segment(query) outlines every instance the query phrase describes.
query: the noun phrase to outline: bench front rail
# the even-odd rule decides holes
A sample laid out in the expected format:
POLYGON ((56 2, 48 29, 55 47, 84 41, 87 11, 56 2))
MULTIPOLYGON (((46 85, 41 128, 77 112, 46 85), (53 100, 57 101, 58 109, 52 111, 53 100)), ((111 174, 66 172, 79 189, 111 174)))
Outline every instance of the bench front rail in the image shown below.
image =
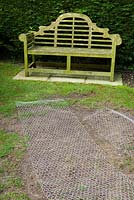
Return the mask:
POLYGON ((65 13, 67 14, 60 15, 55 22, 53 22, 48 26, 40 26, 38 31, 33 31, 26 34, 20 34, 19 39, 24 42, 24 56, 25 76, 29 76, 30 71, 43 71, 47 73, 53 73, 73 75, 86 75, 107 76, 109 77, 112 82, 114 79, 115 58, 116 54, 116 46, 121 44, 122 40, 118 34, 108 34, 109 28, 101 28, 97 27, 95 23, 93 23, 88 16, 82 14, 74 13, 65 13), (103 58, 111 58, 111 64, 109 72, 99 71, 93 71, 75 70, 71 70, 71 56, 76 57, 80 57, 103 58), (38 55, 50 55, 65 56, 67 57, 66 66, 66 70, 52 69, 40 69, 36 68, 36 63, 35 56, 38 55), (28 55, 32 55, 32 63, 29 64, 28 59, 28 55))

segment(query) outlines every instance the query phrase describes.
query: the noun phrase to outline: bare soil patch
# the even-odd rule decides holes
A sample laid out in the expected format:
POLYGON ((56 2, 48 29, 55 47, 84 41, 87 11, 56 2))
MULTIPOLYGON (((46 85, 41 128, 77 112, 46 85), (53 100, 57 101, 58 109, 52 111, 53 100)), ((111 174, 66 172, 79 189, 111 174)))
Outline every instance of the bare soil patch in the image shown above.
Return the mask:
MULTIPOLYGON (((120 171, 127 175, 130 178, 134 180, 134 168, 130 167, 132 161, 126 156, 122 157, 122 155, 117 154, 117 153, 114 148, 108 141, 104 139, 100 139, 100 137, 92 131, 89 131, 90 137, 94 140, 96 144, 100 146, 100 147, 107 155, 108 161, 113 165, 120 171), (130 161, 126 162, 125 162, 128 158, 129 160, 130 161)), ((26 151, 25 157, 18 167, 18 173, 22 174, 23 179, 25 184, 24 189, 32 200, 44 200, 42 191, 38 183, 30 162, 29 156, 26 151)), ((0 123, 1 129, 2 129, 8 132, 15 132, 21 135, 23 135, 22 128, 20 122, 19 122, 17 114, 16 113, 13 117, 9 118, 8 118, 1 116, 0 117, 1 125, 0 123)), ((80 106, 72 106, 71 109, 76 115, 81 123, 83 124, 87 131, 92 127, 87 126, 89 125, 85 122, 83 122, 83 118, 85 118, 91 114, 92 114, 96 111, 93 109, 88 109, 87 107, 78 105, 80 106)), ((80 95, 76 93, 67 96, 70 98, 84 98, 91 95, 96 95, 93 93, 89 93, 88 95, 82 94, 84 95, 80 95)), ((119 111, 126 113, 131 116, 134 116, 134 112, 133 110, 123 109, 123 108, 119 111)))
POLYGON ((123 70, 122 75, 123 84, 129 86, 130 87, 134 87, 134 71, 124 71, 123 70))

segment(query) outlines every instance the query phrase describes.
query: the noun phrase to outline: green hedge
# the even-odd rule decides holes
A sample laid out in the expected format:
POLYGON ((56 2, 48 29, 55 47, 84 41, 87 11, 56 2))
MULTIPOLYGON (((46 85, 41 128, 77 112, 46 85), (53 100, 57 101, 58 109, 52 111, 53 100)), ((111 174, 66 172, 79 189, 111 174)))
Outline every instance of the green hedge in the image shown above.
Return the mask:
POLYGON ((119 67, 126 68, 134 68, 133 64, 134 62, 134 0, 63 0, 16 0, 9 0, 11 1, 0 0, 0 50, 5 54, 10 56, 11 55, 15 57, 21 55, 22 51, 22 44, 19 42, 18 37, 19 34, 31 30, 37 30, 39 25, 44 25, 48 24, 53 21, 61 14, 67 12, 76 12, 83 13, 87 15, 91 18, 93 22, 96 22, 99 27, 108 27, 111 33, 119 33, 123 39, 123 43, 117 50, 117 63, 119 67))

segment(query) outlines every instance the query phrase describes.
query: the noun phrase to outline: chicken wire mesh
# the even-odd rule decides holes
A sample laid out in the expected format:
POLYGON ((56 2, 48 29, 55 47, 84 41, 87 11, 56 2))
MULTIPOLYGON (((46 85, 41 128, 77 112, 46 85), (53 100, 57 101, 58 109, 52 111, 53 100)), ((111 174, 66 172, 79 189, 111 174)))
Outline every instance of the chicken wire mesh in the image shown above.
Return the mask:
POLYGON ((41 101, 26 103, 18 103, 17 106, 19 117, 25 134, 28 135, 28 150, 33 168, 40 184, 43 192, 47 200, 134 200, 134 183, 127 176, 120 172, 108 162, 105 152, 98 146, 92 138, 89 133, 92 132, 92 134, 98 133, 102 137, 110 141, 120 152, 123 151, 130 153, 127 149, 133 139, 134 131, 134 125, 133 120, 111 110, 101 110, 83 118, 83 121, 89 125, 87 131, 83 124, 78 119, 76 115, 68 105, 67 101, 60 100, 52 101, 41 101))
POLYGON ((97 134, 97 136, 104 139, 114 146, 114 148, 117 153, 123 156, 123 155, 134 156, 134 120, 132 116, 131 117, 120 113, 116 111, 110 109, 106 109, 104 110, 99 110, 92 114, 87 116, 82 120, 88 128, 92 129, 93 132, 97 134))

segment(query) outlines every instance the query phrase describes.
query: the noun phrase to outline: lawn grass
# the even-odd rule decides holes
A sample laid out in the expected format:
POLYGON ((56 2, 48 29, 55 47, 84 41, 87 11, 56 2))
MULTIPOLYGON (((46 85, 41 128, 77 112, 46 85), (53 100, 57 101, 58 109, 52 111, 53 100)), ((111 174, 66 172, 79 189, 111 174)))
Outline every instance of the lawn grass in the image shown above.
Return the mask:
MULTIPOLYGON (((10 121, 10 119, 16 112, 16 101, 26 101, 43 100, 49 98, 53 98, 54 96, 62 98, 69 98, 68 103, 71 104, 78 104, 86 106, 90 108, 97 108, 110 107, 113 109, 118 109, 123 108, 133 110, 134 108, 134 88, 129 88, 125 86, 116 86, 116 87, 105 85, 97 85, 91 84, 87 85, 83 84, 63 83, 58 83, 35 81, 31 81, 13 80, 13 77, 22 69, 20 66, 8 63, 0 63, 0 113, 2 117, 8 117, 10 121)), ((0 191, 0 200, 28 200, 29 198, 25 193, 24 184, 21 178, 17 172, 19 168, 20 163, 26 148, 24 140, 16 133, 8 133, 1 130, 0 133, 0 191)), ((133 171, 132 160, 128 159, 122 164, 121 169, 126 168, 126 164, 133 171)))
POLYGON ((7 156, 14 148, 16 143, 19 142, 19 138, 17 134, 12 134, 14 133, 10 134, 7 134, 2 131, 0 133, 0 158, 7 156))
POLYGON ((21 177, 18 172, 19 168, 20 162, 24 154, 25 150, 25 142, 18 134, 14 133, 7 133, 4 131, 0 130, 0 200, 10 200, 8 199, 15 200, 28 200, 29 198, 25 192, 24 191, 24 184, 21 177))
POLYGON ((88 85, 76 83, 75 84, 71 83, 58 83, 35 81, 31 81, 15 80, 11 79, 21 70, 21 67, 13 64, 8 64, 0 63, 0 86, 1 84, 0 91, 1 96, 0 105, 0 112, 5 115, 12 115, 15 111, 15 101, 29 101, 40 100, 52 97, 56 95, 62 96, 65 98, 74 93, 84 94, 84 98, 77 98, 71 102, 88 106, 90 108, 98 108, 106 106, 110 106, 116 109, 123 107, 129 109, 134 109, 134 88, 129 88, 126 86, 116 86, 116 87, 105 85, 100 85, 88 84, 88 85))

